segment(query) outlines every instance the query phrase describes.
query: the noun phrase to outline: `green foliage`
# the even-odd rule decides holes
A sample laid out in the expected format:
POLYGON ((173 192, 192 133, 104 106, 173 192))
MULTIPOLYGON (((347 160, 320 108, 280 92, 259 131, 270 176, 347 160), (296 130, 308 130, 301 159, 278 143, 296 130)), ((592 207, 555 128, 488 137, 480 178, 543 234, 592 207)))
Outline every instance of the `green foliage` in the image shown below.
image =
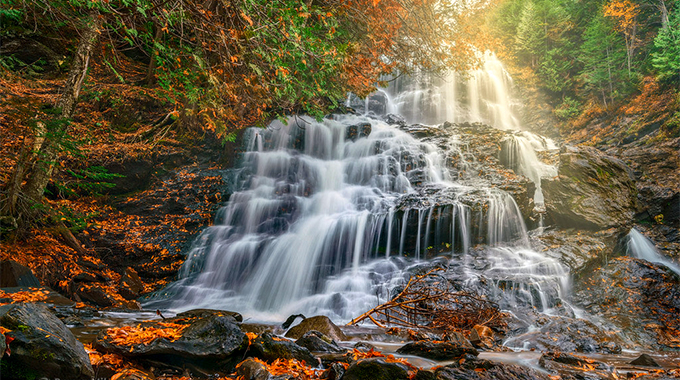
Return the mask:
POLYGON ((625 51, 619 37, 614 31, 609 20, 598 13, 587 26, 583 38, 583 43, 580 48, 579 61, 583 64, 579 77, 584 82, 584 91, 594 97, 601 97, 605 105, 620 95, 619 87, 621 83, 625 83, 625 72, 622 64, 625 60, 625 51))
POLYGON ((661 80, 680 84, 680 2, 676 2, 675 7, 669 17, 669 22, 666 28, 660 30, 654 41, 654 46, 655 50, 652 54, 652 64, 661 80))
POLYGON ((73 170, 66 169, 69 178, 57 184, 57 188, 63 196, 70 196, 78 194, 83 195, 91 195, 96 196, 101 195, 101 192, 116 185, 109 181, 115 178, 122 178, 124 175, 109 172, 106 168, 99 166, 91 166, 86 168, 73 170))
POLYGON ((67 206, 61 206, 58 208, 52 208, 50 218, 57 223, 63 223, 72 233, 76 234, 81 232, 88 227, 89 221, 99 215, 96 212, 87 214, 78 212, 67 206))
POLYGON ((532 0, 526 0, 522 9, 521 16, 517 28, 515 40, 515 48, 519 55, 534 66, 537 56, 545 45, 545 35, 542 23, 535 6, 532 0))
POLYGON ((555 115, 559 118, 563 120, 574 118, 579 115, 581 104, 577 100, 567 96, 559 106, 555 108, 555 115))

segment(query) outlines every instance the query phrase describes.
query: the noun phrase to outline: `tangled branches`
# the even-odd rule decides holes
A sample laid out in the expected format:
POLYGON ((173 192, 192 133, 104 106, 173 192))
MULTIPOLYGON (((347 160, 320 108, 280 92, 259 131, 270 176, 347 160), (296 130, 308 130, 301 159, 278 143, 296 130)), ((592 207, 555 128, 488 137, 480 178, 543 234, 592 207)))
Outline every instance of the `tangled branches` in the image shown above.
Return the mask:
POLYGON ((482 325, 501 330, 506 324, 504 320, 505 315, 501 312, 496 304, 478 296, 464 291, 454 291, 450 283, 439 274, 442 268, 435 268, 422 275, 412 277, 401 292, 391 300, 372 309, 351 321, 348 325, 354 325, 367 319, 380 327, 396 326, 410 328, 422 328, 437 331, 449 331, 468 330, 477 325, 482 325))

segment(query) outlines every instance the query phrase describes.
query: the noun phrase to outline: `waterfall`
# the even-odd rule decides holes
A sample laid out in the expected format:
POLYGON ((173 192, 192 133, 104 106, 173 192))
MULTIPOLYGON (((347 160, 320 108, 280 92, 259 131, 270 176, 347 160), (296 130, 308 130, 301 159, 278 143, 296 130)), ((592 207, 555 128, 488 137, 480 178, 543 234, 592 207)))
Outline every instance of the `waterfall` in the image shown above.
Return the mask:
POLYGON ((545 205, 544 198, 541 186, 541 179, 555 177, 558 173, 556 165, 547 164, 539 159, 538 153, 558 150, 557 146, 551 139, 537 135, 527 131, 521 131, 507 136, 502 142, 501 161, 508 167, 512 169, 518 174, 523 175, 530 179, 535 184, 534 201, 534 211, 538 213, 545 213, 545 205))
POLYGON ((646 237, 633 227, 627 236, 626 249, 628 255, 654 263, 661 264, 677 274, 680 275, 680 266, 670 259, 665 257, 661 254, 658 251, 651 240, 646 237))
MULTIPOLYGON (((524 218, 512 196, 478 175, 485 163, 476 161, 462 133, 451 126, 432 127, 446 140, 438 143, 418 137, 419 131, 386 123, 371 115, 399 112, 411 121, 434 122, 443 118, 453 121, 485 120, 501 128, 517 128, 508 91, 512 81, 492 54, 482 69, 465 78, 452 72, 448 81, 401 79, 365 101, 349 95, 346 104, 358 107, 368 115, 334 115, 319 121, 307 117, 293 116, 285 123, 275 120, 266 129, 250 128, 245 135, 245 152, 237 169, 235 191, 218 213, 215 225, 204 230, 191 247, 177 280, 144 304, 148 307, 164 307, 179 310, 203 307, 234 310, 263 321, 281 320, 291 314, 323 314, 344 322, 387 300, 394 289, 402 285, 423 261, 445 255, 450 276, 492 298, 508 309, 527 307, 550 313, 565 304, 569 286, 569 272, 560 262, 530 249, 524 218)), ((540 179, 553 174, 554 167, 540 163, 537 153, 555 148, 553 142, 528 133, 515 133, 506 140, 507 165, 536 183, 540 194, 540 179)), ((538 209, 541 201, 538 193, 534 197, 538 209)))
POLYGON ((511 99, 512 79, 494 54, 487 53, 481 68, 466 75, 450 72, 441 78, 425 74, 416 74, 412 76, 400 76, 393 80, 388 79, 389 87, 380 90, 378 96, 383 97, 387 103, 383 108, 385 113, 400 114, 410 123, 437 124, 445 122, 483 122, 500 129, 519 129, 520 124, 516 115, 519 104, 511 99))

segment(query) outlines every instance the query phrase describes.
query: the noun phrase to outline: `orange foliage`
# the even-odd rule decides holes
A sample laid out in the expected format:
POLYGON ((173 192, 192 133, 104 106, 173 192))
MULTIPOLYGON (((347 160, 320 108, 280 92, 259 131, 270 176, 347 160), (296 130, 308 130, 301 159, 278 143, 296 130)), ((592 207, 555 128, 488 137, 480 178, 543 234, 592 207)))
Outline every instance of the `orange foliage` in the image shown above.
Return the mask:
POLYGON ((621 32, 627 33, 637 25, 636 19, 640 12, 639 6, 631 1, 629 0, 612 0, 604 5, 604 16, 612 18, 617 21, 616 29, 621 32))
MULTIPOLYGON (((42 301, 46 299, 50 291, 36 288, 30 288, 29 287, 30 291, 21 291, 13 293, 7 293, 0 289, 0 298, 9 298, 12 300, 11 303, 24 302, 38 302, 42 301)), ((7 304, 5 303, 0 303, 0 305, 7 304)))
MULTIPOLYGON (((152 326, 142 327, 140 325, 134 326, 127 326, 107 329, 107 338, 114 344, 119 345, 132 346, 140 344, 148 345, 155 340, 163 338, 171 341, 175 341, 181 337, 183 331, 190 325, 183 325, 172 323, 167 323, 161 322, 157 324, 165 328, 157 328, 152 326)), ((129 349, 132 351, 132 347, 129 349)))
POLYGON ((88 353, 91 365, 96 366, 106 364, 118 370, 124 368, 126 363, 122 357, 118 355, 109 353, 103 354, 95 350, 94 349, 91 344, 84 344, 85 351, 88 353))
MULTIPOLYGON (((273 363, 269 364, 257 358, 250 359, 253 360, 264 365, 269 373, 274 377, 283 375, 292 376, 297 379, 310 380, 315 380, 324 378, 322 375, 324 371, 320 370, 316 370, 307 365, 304 361, 300 362, 295 359, 276 359, 273 363)), ((240 363, 237 368, 241 365, 240 363)))

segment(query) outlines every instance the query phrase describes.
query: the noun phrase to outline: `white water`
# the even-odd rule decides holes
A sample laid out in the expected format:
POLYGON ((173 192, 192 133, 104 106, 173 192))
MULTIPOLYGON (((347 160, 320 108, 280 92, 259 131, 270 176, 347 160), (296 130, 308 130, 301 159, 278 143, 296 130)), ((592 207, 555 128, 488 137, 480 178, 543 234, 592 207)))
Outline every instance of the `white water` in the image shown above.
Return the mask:
POLYGON ((410 123, 439 124, 447 121, 452 123, 465 122, 483 122, 500 129, 521 129, 516 110, 520 104, 511 98, 512 79, 495 55, 487 53, 482 67, 466 75, 451 72, 442 79, 428 75, 417 75, 410 77, 401 76, 390 82, 389 88, 381 89, 381 95, 387 96, 386 113, 402 115, 410 123))
POLYGON ((555 177, 558 173, 556 165, 551 165, 544 162, 539 159, 537 152, 557 151, 558 147, 551 139, 531 133, 527 131, 522 131, 508 136, 503 141, 506 154, 503 158, 507 161, 506 165, 511 168, 518 174, 524 175, 528 178, 535 184, 534 203, 534 211, 540 213, 545 213, 545 202, 541 185, 541 179, 555 177))
MULTIPOLYGON (((250 128, 236 191, 219 213, 215 226, 207 228, 195 242, 180 272, 180 279, 149 303, 179 310, 203 307, 233 310, 260 320, 281 321, 292 313, 323 314, 344 322, 389 299, 391 290, 405 282, 412 268, 437 255, 446 255, 451 276, 487 295, 508 309, 530 307, 548 313, 565 304, 570 285, 568 270, 556 260, 529 249, 526 225, 513 197, 476 176, 480 168, 458 134, 450 133, 445 152, 396 127, 364 116, 339 116, 319 122, 296 116, 285 125, 275 120, 266 130, 250 128), (371 133, 350 140, 346 133, 348 126, 370 125, 371 133), (457 168, 446 167, 444 158, 458 156, 457 168)), ((388 96, 387 112, 404 112, 412 120, 490 121, 500 128, 516 128, 508 93, 510 78, 493 56, 482 69, 465 82, 455 79, 427 89, 383 90, 388 96), (432 105, 422 97, 435 97, 440 101, 432 105)), ((535 151, 554 149, 552 141, 526 133, 509 136, 509 166, 537 183, 536 205, 541 204, 540 179, 553 175, 552 168, 540 162, 535 151)))
POLYGON ((650 240, 633 227, 627 236, 626 250, 628 255, 654 263, 661 264, 677 274, 680 275, 680 266, 670 259, 663 256, 658 251, 651 240, 650 240))

